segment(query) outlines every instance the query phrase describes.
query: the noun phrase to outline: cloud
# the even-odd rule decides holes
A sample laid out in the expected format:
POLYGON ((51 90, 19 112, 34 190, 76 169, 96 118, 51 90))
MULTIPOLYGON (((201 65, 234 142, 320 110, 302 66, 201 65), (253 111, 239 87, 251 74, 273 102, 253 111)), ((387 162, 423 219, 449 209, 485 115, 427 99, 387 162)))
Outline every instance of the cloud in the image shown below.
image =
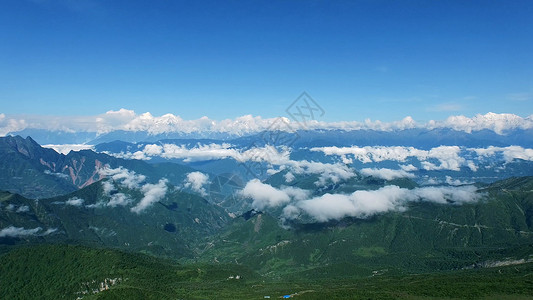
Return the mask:
POLYGON ((295 178, 295 177, 291 172, 287 172, 284 176, 284 178, 286 182, 287 183, 288 183, 292 182, 295 178))
MULTIPOLYGON (((133 201, 126 194, 119 192, 114 192, 116 191, 116 187, 114 185, 111 181, 103 181, 102 184, 103 191, 104 195, 105 195, 111 198, 110 199, 106 204, 105 202, 105 206, 114 207, 119 206, 125 206, 131 203, 133 201)), ((101 206, 104 206, 103 202, 101 206)), ((94 207, 99 207, 98 205, 94 207)))
POLYGON ((132 201, 126 194, 122 193, 115 193, 110 196, 110 198, 109 202, 106 203, 106 206, 113 207, 120 206, 124 206, 128 205, 133 202, 132 201))
POLYGON ((249 198, 253 199, 252 207, 261 210, 268 207, 277 207, 290 201, 290 198, 288 194, 269 185, 261 182, 257 179, 253 179, 247 183, 245 187, 240 192, 243 197, 249 198))
POLYGON ((164 178, 159 180, 158 184, 143 183, 146 178, 143 174, 139 174, 122 167, 120 167, 115 169, 105 168, 100 171, 102 175, 109 177, 112 180, 106 181, 102 181, 103 194, 111 199, 107 203, 101 202, 94 204, 88 205, 85 207, 98 208, 106 206, 110 207, 125 206, 133 203, 133 199, 127 194, 122 192, 118 192, 115 183, 132 190, 137 190, 143 193, 143 198, 133 207, 129 210, 138 214, 145 210, 154 203, 160 200, 166 195, 168 188, 167 186, 168 180, 164 178))
POLYGON ((166 194, 168 189, 167 184, 168 181, 166 179, 162 179, 156 184, 146 184, 142 186, 141 191, 143 192, 144 196, 135 206, 131 208, 131 211, 138 214, 142 212, 142 211, 146 209, 154 203, 162 199, 166 194))
POLYGON ((401 169, 407 172, 417 171, 419 169, 417 168, 411 164, 408 165, 399 165, 401 169))
POLYGON ((488 157, 493 156, 497 154, 502 154, 506 162, 511 162, 516 159, 520 159, 524 160, 533 161, 533 149, 525 148, 518 146, 498 147, 490 146, 486 148, 472 148, 468 150, 474 151, 478 155, 484 157, 488 157))
POLYGON ((445 182, 450 185, 454 186, 458 186, 463 185, 473 184, 473 182, 463 181, 462 181, 459 179, 454 179, 450 176, 446 176, 445 178, 445 182))
POLYGON ((370 176, 387 180, 391 180, 401 178, 415 178, 414 174, 406 172, 407 171, 401 170, 396 170, 385 168, 364 168, 360 170, 360 173, 365 176, 370 176))
POLYGON ((203 173, 197 171, 195 172, 188 173, 186 178, 184 181, 184 187, 192 190, 198 193, 203 196, 207 196, 206 188, 205 190, 204 185, 208 184, 209 180, 209 176, 203 173))
POLYGON ((525 118, 512 114, 504 114, 488 113, 484 115, 479 114, 471 118, 460 115, 461 116, 450 116, 444 121, 439 122, 435 121, 431 121, 426 124, 425 128, 429 129, 438 128, 450 128, 459 131, 463 131, 469 133, 473 131, 479 131, 485 129, 491 130, 498 134, 503 134, 505 131, 515 129, 529 129, 533 128, 533 114, 526 118, 525 118))
POLYGON ((23 236, 34 235, 43 229, 39 227, 32 229, 25 229, 22 227, 18 227, 10 226, 1 230, 0 231, 0 237, 19 237, 23 236))
MULTIPOLYGON (((196 146, 189 148, 184 145, 166 144, 157 145, 155 144, 146 145, 139 156, 145 159, 149 159, 151 155, 156 155, 168 159, 182 159, 186 162, 200 161, 222 159, 232 159, 240 163, 245 163, 249 162, 263 164, 274 172, 287 168, 290 168, 294 174, 320 174, 319 178, 316 183, 318 185, 324 185, 330 181, 335 183, 349 178, 355 176, 354 171, 347 166, 339 163, 333 164, 310 161, 305 160, 297 161, 290 159, 291 149, 285 146, 281 146, 277 147, 270 145, 259 147, 251 147, 247 149, 238 149, 228 143, 218 144, 213 143, 204 145, 198 143, 196 146), (280 166, 279 170, 274 170, 272 166, 280 166)), ((124 158, 131 158, 137 154, 126 154, 122 153, 117 156, 124 158)))
POLYGON ((69 179, 70 177, 66 174, 60 173, 56 173, 52 172, 49 170, 44 170, 44 173, 48 175, 52 175, 57 177, 60 178, 65 179, 69 179))
POLYGON ((475 186, 449 187, 427 187, 417 188, 410 190, 391 185, 376 190, 368 191, 356 191, 351 194, 327 194, 307 200, 299 201, 286 206, 283 211, 283 217, 289 219, 293 219, 304 213, 310 216, 317 221, 322 222, 341 219, 347 217, 366 218, 370 216, 391 211, 402 211, 406 209, 405 203, 416 201, 425 201, 443 204, 450 203, 460 204, 473 202, 479 200, 481 196, 476 190, 475 186))
POLYGON ((113 169, 108 167, 100 169, 99 172, 102 176, 108 177, 115 181, 119 183, 123 186, 132 189, 136 189, 140 188, 140 184, 145 181, 146 178, 147 177, 141 174, 137 174, 134 172, 120 166, 121 167, 113 169))
MULTIPOLYGON (((12 212, 23 213, 28 212, 30 209, 30 207, 26 205, 22 205, 18 206, 10 203, 11 204, 6 205, 5 209, 8 211, 12 212)), ((1 208, 1 204, 0 206, 1 208)))
POLYGON ((413 147, 393 146, 388 147, 382 146, 370 146, 360 147, 356 146, 346 147, 341 147, 332 146, 328 147, 319 147, 311 148, 310 151, 322 152, 326 155, 334 155, 341 156, 353 155, 354 158, 364 163, 380 162, 389 160, 392 161, 404 162, 410 157, 414 157, 422 162, 422 167, 427 170, 450 170, 459 171, 461 166, 465 165, 466 161, 459 155, 461 148, 457 146, 441 146, 426 150, 417 149, 413 147), (438 165, 428 160, 438 160, 438 165))
POLYGON ((16 211, 17 213, 21 213, 28 212, 30 210, 29 206, 25 205, 21 205, 16 211))
POLYGON ((262 210, 266 208, 276 208, 291 201, 291 199, 298 200, 303 200, 309 196, 310 192, 308 191, 293 187, 285 187, 278 189, 268 184, 263 183, 257 179, 251 179, 239 193, 243 197, 253 199, 252 207, 259 210, 262 210))
POLYGON ((52 149, 61 154, 65 154, 66 155, 71 151, 90 150, 94 150, 94 146, 93 145, 79 144, 63 144, 59 145, 55 144, 49 144, 47 145, 42 145, 43 148, 48 148, 52 149))
MULTIPOLYGON (((185 120, 178 116, 171 114, 167 114, 160 116, 154 116, 149 112, 138 114, 131 110, 123 108, 117 111, 111 111, 95 116, 53 116, 31 115, 10 115, 0 114, 0 135, 17 132, 25 129, 39 129, 68 132, 88 132, 102 134, 117 130, 132 131, 143 131, 153 135, 165 133, 224 133, 239 136, 261 132, 270 128, 279 118, 268 118, 264 119, 260 116, 247 115, 235 118, 218 121, 204 117, 194 120, 185 120)), ((504 114, 488 113, 484 115, 478 114, 471 118, 464 116, 451 116, 443 121, 432 120, 426 123, 418 123, 409 116, 401 120, 392 122, 382 122, 378 120, 329 122, 310 120, 306 123, 308 129, 357 130, 368 130, 389 131, 416 128, 432 129, 437 128, 449 128, 461 131, 469 132, 487 129, 502 135, 507 130, 533 128, 533 115, 525 118, 512 114, 504 114)), ((295 123, 286 118, 281 118, 288 125, 275 129, 289 131, 298 127, 295 123)), ((456 110, 460 107, 453 103, 441 105, 439 110, 456 110)), ((520 96, 514 98, 527 99, 520 96)))
POLYGON ((69 199, 64 203, 67 205, 75 206, 77 207, 81 207, 83 204, 85 200, 77 197, 74 197, 69 199))

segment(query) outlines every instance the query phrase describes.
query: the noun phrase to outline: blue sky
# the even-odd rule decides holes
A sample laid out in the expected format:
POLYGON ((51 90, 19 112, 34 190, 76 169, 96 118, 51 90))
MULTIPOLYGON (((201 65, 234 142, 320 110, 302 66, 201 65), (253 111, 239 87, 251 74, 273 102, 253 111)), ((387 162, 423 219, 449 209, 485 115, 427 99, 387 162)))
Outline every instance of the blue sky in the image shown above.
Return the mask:
POLYGON ((385 121, 397 120, 409 115, 418 120, 443 119, 450 115, 473 115, 486 112, 509 113, 526 116, 533 112, 533 1, 309 1, 185 1, 5 0, 0 3, 0 114, 93 115, 122 108, 159 115, 170 112, 186 119, 195 119, 205 115, 213 119, 224 119, 249 114, 273 117, 286 115, 285 109, 302 91, 306 91, 325 109, 325 121, 377 119, 385 121))

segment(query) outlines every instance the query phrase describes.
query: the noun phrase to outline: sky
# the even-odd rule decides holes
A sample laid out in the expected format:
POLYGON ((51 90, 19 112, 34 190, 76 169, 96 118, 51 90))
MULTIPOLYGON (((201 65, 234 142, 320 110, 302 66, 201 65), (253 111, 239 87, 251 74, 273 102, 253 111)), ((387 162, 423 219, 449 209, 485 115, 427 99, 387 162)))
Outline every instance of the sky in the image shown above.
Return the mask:
POLYGON ((515 114, 524 117, 533 114, 533 1, 383 1, 377 0, 333 1, 291 0, 275 1, 186 1, 2 0, 0 5, 0 113, 7 115, 37 115, 74 116, 95 115, 124 108, 140 113, 149 112, 156 116, 171 113, 188 120, 204 116, 219 120, 250 114, 267 118, 286 116, 286 109, 303 91, 307 92, 324 110, 323 121, 361 121, 367 119, 392 121, 411 116, 416 120, 442 120, 451 115, 473 116, 490 112, 515 114))

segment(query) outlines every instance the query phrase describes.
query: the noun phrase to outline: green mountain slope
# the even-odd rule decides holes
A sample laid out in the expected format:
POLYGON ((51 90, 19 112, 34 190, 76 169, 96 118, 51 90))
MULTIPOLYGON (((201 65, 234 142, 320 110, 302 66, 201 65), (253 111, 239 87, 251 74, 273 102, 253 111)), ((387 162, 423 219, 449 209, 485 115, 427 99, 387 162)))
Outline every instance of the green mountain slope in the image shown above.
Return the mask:
POLYGON ((208 265, 202 264, 178 265, 170 261, 113 250, 60 245, 46 245, 18 248, 0 257, 0 293, 3 299, 192 299, 248 299, 279 298, 285 295, 305 299, 490 299, 530 299, 533 292, 533 263, 471 270, 404 275, 399 276, 376 273, 364 278, 351 278, 337 279, 324 277, 318 280, 304 276, 274 280, 259 276, 248 268, 233 264, 208 265))
POLYGON ((511 179, 495 183, 480 192, 487 194, 485 199, 475 204, 449 205, 426 203, 412 203, 405 212, 393 212, 364 219, 347 218, 326 223, 299 223, 285 224, 283 228, 279 220, 265 213, 236 219, 219 235, 213 238, 211 246, 203 253, 206 260, 212 262, 238 262, 252 267, 265 275, 277 276, 293 272, 315 276, 368 276, 375 270, 385 269, 389 272, 422 272, 457 269, 489 261, 511 257, 527 259, 533 252, 533 231, 531 225, 533 210, 533 177, 511 179))
POLYGON ((150 253, 155 255, 178 258, 195 256, 197 245, 205 242, 205 237, 212 235, 228 221, 229 217, 224 210, 209 203, 201 197, 176 190, 173 186, 168 185, 168 190, 164 197, 139 213, 132 212, 132 207, 144 197, 141 191, 131 189, 115 184, 115 194, 122 193, 132 201, 129 205, 108 206, 111 197, 104 191, 104 180, 67 195, 36 201, 5 192, 0 195, 0 230, 18 229, 16 233, 0 235, 0 244, 38 243, 45 242, 65 242, 121 248, 131 251, 150 253))

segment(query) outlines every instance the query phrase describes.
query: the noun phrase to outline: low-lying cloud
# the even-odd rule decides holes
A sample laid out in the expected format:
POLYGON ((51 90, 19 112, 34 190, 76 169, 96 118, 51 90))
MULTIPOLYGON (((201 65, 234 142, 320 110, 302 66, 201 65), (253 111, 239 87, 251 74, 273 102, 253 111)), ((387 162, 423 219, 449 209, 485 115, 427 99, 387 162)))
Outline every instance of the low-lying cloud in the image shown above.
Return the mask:
POLYGON ((43 148, 48 148, 52 149, 61 154, 67 155, 68 153, 72 151, 89 150, 94 150, 94 146, 93 145, 81 144, 49 144, 45 145, 42 145, 43 148))
POLYGON ((482 197, 474 186, 454 187, 428 187, 416 188, 411 190, 392 185, 393 186, 386 186, 377 190, 367 191, 357 191, 351 194, 327 194, 307 200, 295 202, 284 209, 284 218, 296 218, 300 213, 304 213, 310 216, 317 221, 322 222, 341 219, 347 217, 366 218, 370 216, 391 211, 405 211, 407 202, 426 201, 442 204, 446 204, 450 203, 457 204, 469 203, 477 201, 482 197))
POLYGON ((397 170, 385 168, 364 168, 360 170, 360 173, 365 176, 370 176, 386 180, 392 180, 402 178, 413 178, 416 176, 415 175, 404 170, 397 170))
POLYGON ((83 206, 83 204, 85 201, 86 200, 76 197, 71 197, 73 198, 69 198, 65 203, 67 205, 69 205, 79 207, 83 206))
POLYGON ((130 196, 123 192, 118 192, 115 184, 119 185, 126 188, 140 191, 143 195, 140 201, 133 206, 130 210, 135 213, 139 214, 155 203, 164 198, 168 190, 168 180, 164 178, 159 180, 157 184, 144 183, 146 176, 134 172, 122 167, 113 169, 109 168, 100 169, 100 173, 111 180, 106 181, 102 181, 102 189, 105 196, 109 197, 109 201, 105 203, 102 202, 95 204, 88 205, 87 207, 97 208, 106 206, 110 207, 125 206, 132 204, 134 201, 130 196))
POLYGON ((459 171, 461 166, 469 166, 467 160, 460 156, 461 148, 457 146, 441 146, 426 150, 417 149, 413 147, 395 146, 386 147, 384 146, 370 146, 360 147, 356 146, 346 147, 341 147, 332 146, 328 147, 316 147, 311 149, 311 151, 320 152, 330 156, 333 155, 339 156, 345 160, 350 159, 346 156, 350 155, 363 163, 373 163, 385 161, 391 161, 404 162, 411 157, 417 158, 421 163, 424 170, 450 170, 459 171), (439 163, 437 165, 429 160, 434 160, 439 163))
POLYGON ((334 163, 334 164, 303 160, 294 160, 290 159, 291 149, 285 146, 281 146, 277 147, 270 145, 259 147, 251 147, 247 149, 238 149, 229 144, 216 144, 198 145, 189 148, 184 145, 166 144, 148 144, 141 150, 134 153, 121 153, 112 155, 123 158, 151 159, 152 156, 157 156, 169 159, 182 159, 186 162, 225 159, 232 159, 240 163, 255 163, 264 164, 267 170, 275 172, 289 168, 293 174, 318 174, 319 178, 316 183, 317 186, 322 186, 329 182, 335 183, 355 176, 354 170, 342 163, 334 163), (279 169, 274 170, 275 166, 279 169))
POLYGON ((143 192, 144 196, 135 206, 131 208, 131 211, 138 214, 150 206, 154 203, 160 201, 166 194, 168 189, 167 184, 168 181, 166 179, 162 179, 156 184, 146 184, 142 186, 141 191, 143 192))
POLYGON ((184 181, 184 188, 186 188, 198 193, 203 196, 207 196, 207 193, 205 187, 209 182, 209 176, 201 172, 196 171, 194 172, 188 173, 185 180, 184 181))
POLYGON ((296 200, 302 200, 306 198, 310 195, 310 192, 305 190, 293 187, 283 187, 280 189, 273 187, 271 185, 263 183, 257 179, 253 179, 247 183, 245 187, 240 191, 240 195, 246 198, 250 198, 253 200, 252 205, 253 209, 262 210, 266 208, 275 208, 288 203, 293 199, 296 200))
POLYGON ((55 228, 51 228, 47 230, 44 232, 41 231, 44 230, 40 227, 35 228, 31 229, 26 229, 22 227, 9 226, 9 227, 1 229, 0 232, 0 238, 3 237, 14 237, 39 236, 43 236, 48 235, 57 231, 57 229, 55 228))
POLYGON ((482 197, 475 186, 434 186, 411 189, 401 188, 394 185, 385 186, 377 190, 359 190, 349 194, 333 194, 329 193, 313 197, 311 191, 293 187, 283 187, 277 188, 255 179, 249 181, 240 193, 242 197, 253 199, 251 206, 255 209, 260 210, 283 207, 282 218, 287 219, 295 219, 304 214, 319 222, 325 222, 331 220, 337 220, 347 217, 365 218, 390 211, 406 211, 408 203, 425 201, 441 204, 460 204, 476 202, 482 197))
POLYGON ((123 186, 132 189, 139 189, 141 183, 145 181, 146 177, 141 174, 137 174, 133 171, 131 171, 121 166, 114 169, 108 167, 100 169, 99 172, 101 175, 112 179, 113 181, 118 182, 123 186))

